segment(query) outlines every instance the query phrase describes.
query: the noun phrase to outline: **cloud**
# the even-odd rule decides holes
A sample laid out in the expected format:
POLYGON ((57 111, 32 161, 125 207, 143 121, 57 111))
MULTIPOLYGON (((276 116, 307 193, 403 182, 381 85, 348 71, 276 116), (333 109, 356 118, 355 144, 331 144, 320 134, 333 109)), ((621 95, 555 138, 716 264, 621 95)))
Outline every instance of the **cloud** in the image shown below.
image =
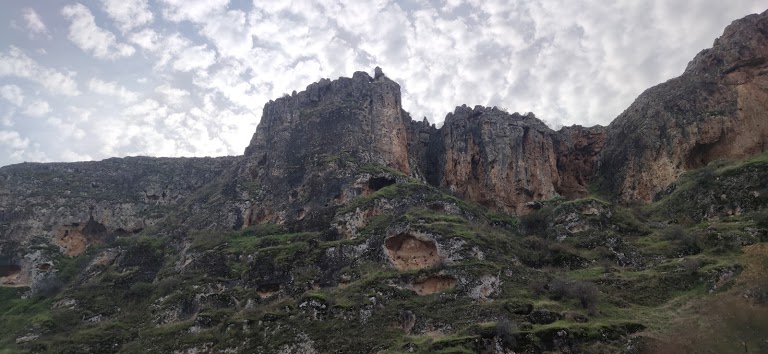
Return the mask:
POLYGON ((202 21, 213 13, 223 11, 227 6, 230 0, 159 0, 163 3, 164 7, 163 13, 165 17, 172 21, 177 22, 187 20, 198 22, 202 21))
POLYGON ((25 22, 26 27, 29 31, 32 36, 38 36, 45 37, 50 39, 51 37, 47 27, 38 14, 34 9, 30 8, 26 8, 22 10, 22 16, 25 22))
POLYGON ((152 22, 153 18, 153 14, 149 7, 147 0, 104 0, 102 3, 103 10, 112 18, 123 33, 127 32, 135 28, 143 26, 152 22))
POLYGON ((90 53, 97 58, 102 59, 115 59, 130 56, 135 52, 135 48, 129 45, 117 42, 116 36, 111 32, 100 27, 96 24, 94 16, 86 6, 76 3, 77 4, 65 6, 61 12, 70 22, 68 38, 75 44, 84 51, 90 53))
MULTIPOLYGON (((68 120, 66 121, 56 116, 47 118, 47 123, 54 127, 58 135, 64 138, 78 139, 83 139, 85 136, 85 131, 77 126, 77 122, 73 122, 68 120)), ((71 150, 68 149, 64 151, 69 151, 71 154, 71 150)))
POLYGON ((126 104, 135 102, 139 99, 139 95, 114 82, 109 82, 101 80, 97 78, 94 78, 89 81, 88 86, 89 90, 95 93, 118 98, 121 102, 126 104))
POLYGON ((215 63, 216 54, 215 51, 207 49, 207 45, 203 44, 203 45, 187 47, 180 52, 171 66, 176 70, 185 72, 197 69, 206 69, 215 63))
POLYGON ((159 93, 164 96, 169 103, 173 105, 177 105, 181 103, 184 99, 190 95, 189 91, 172 87, 168 84, 164 84, 155 88, 155 92, 159 93))
POLYGON ((34 117, 40 117, 44 116, 52 111, 47 101, 39 100, 35 100, 27 105, 22 112, 23 114, 34 117))
POLYGON ((41 65, 27 56, 18 48, 11 46, 8 52, 0 52, 0 77, 9 76, 27 79, 35 82, 41 85, 50 92, 58 95, 75 96, 81 94, 78 90, 77 85, 73 78, 76 74, 72 72, 65 74, 50 68, 41 65))
POLYGON ((15 85, 4 85, 0 87, 0 97, 1 97, 16 106, 21 106, 24 100, 24 96, 23 92, 21 88, 15 85))
POLYGON ((13 160, 18 161, 21 159, 30 144, 30 140, 21 136, 17 131, 4 130, 0 130, 0 148, 5 148, 7 157, 13 160))

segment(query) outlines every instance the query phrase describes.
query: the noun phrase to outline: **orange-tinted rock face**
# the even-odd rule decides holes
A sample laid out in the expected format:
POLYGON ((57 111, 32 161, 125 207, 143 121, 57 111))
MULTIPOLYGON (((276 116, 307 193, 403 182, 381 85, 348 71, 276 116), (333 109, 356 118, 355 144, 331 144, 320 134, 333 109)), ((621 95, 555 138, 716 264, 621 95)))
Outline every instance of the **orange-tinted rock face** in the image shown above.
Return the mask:
POLYGON ((443 275, 433 275, 415 282, 411 284, 410 289, 420 296, 429 295, 446 291, 455 288, 458 282, 457 279, 451 276, 443 275))
POLYGON ((527 201, 553 198, 556 194, 555 188, 560 178, 557 169, 557 159, 553 138, 555 133, 531 114, 523 116, 516 113, 511 115, 494 108, 477 107, 473 109, 463 106, 447 116, 444 125, 441 129, 444 152, 444 162, 440 184, 468 199, 490 207, 512 212, 523 212, 527 201))
POLYGON ((421 269, 430 267, 440 263, 443 259, 438 250, 437 245, 434 240, 424 236, 410 233, 403 233, 385 239, 384 250, 391 264, 399 270, 404 270, 421 269))
POLYGON ((558 131, 557 140, 555 145, 557 153, 557 165, 560 176, 560 180, 556 188, 558 193, 568 198, 575 198, 582 197, 588 194, 587 187, 593 180, 599 154, 602 150, 606 140, 606 127, 596 126, 587 128, 579 126, 571 127, 565 127, 558 131))
POLYGON ((579 196, 586 194, 587 184, 591 181, 598 154, 605 141, 605 129, 601 127, 586 128, 578 127, 569 127, 557 132, 550 129, 533 115, 508 114, 495 108, 476 107, 472 109, 463 106, 447 116, 445 124, 439 131, 440 156, 434 159, 439 167, 438 176, 433 183, 446 187, 466 198, 494 209, 517 213, 527 213, 526 202, 553 198, 558 195, 579 196))
POLYGON ((734 22, 715 43, 713 47, 702 52, 691 62, 683 75, 646 91, 608 127, 608 137, 598 172, 622 201, 648 201, 674 181, 686 170, 701 167, 716 159, 740 159, 765 151, 768 147, 768 11, 760 15, 752 15, 734 22))
POLYGON ((86 224, 62 225, 55 230, 53 241, 60 249, 63 254, 67 256, 77 256, 85 252, 88 246, 91 244, 104 242, 107 235, 107 230, 105 226, 91 219, 86 224))

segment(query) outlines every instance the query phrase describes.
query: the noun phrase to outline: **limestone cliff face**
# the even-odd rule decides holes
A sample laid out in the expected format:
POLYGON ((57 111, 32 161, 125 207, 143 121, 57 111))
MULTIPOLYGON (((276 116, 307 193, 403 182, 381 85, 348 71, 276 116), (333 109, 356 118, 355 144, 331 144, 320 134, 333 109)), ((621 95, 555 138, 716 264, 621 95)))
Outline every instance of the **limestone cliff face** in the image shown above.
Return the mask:
POLYGON ((519 212, 523 211, 525 202, 550 198, 556 195, 555 185, 559 183, 556 152, 553 143, 554 132, 531 114, 523 116, 516 114, 511 115, 497 109, 478 106, 472 109, 462 105, 446 117, 444 126, 439 130, 443 146, 442 167, 439 184, 471 200, 487 206, 508 211, 519 212))
POLYGON ((271 102, 265 105, 261 121, 246 152, 249 176, 259 187, 253 197, 255 201, 254 208, 247 212, 245 224, 273 221, 302 220, 309 216, 319 217, 358 194, 355 190, 355 177, 360 168, 369 165, 379 165, 407 174, 411 173, 408 155, 408 141, 409 119, 402 110, 399 84, 387 78, 377 67, 374 78, 363 72, 356 72, 352 78, 342 78, 332 81, 325 79, 308 86, 306 90, 271 102))
POLYGON ((34 251, 40 244, 50 244, 66 256, 80 256, 91 244, 106 244, 119 237, 134 235, 175 213, 181 204, 203 187, 209 184, 240 159, 235 157, 205 158, 162 158, 133 157, 92 162, 60 163, 27 163, 3 167, 0 171, 0 269, 6 262, 15 268, 12 274, 0 281, 0 286, 28 286, 47 273, 51 267, 56 268, 49 258, 50 252, 34 251))
POLYGON ((557 158, 557 167, 561 178, 556 188, 559 194, 568 198, 575 198, 582 197, 588 194, 587 187, 595 178, 595 168, 598 162, 598 157, 605 144, 607 136, 606 128, 602 126, 585 127, 579 126, 572 126, 559 129, 555 138, 555 147, 557 158))
POLYGON ((740 159, 766 150, 768 138, 768 11, 758 15, 751 15, 732 23, 715 42, 713 48, 701 51, 688 66, 683 75, 647 90, 625 111, 610 124, 605 148, 600 159, 599 174, 621 201, 649 201, 687 170, 700 167, 716 159, 740 159))
POLYGON ((444 126, 430 134, 430 143, 424 144, 425 135, 420 130, 420 140, 426 148, 426 162, 421 164, 430 183, 445 187, 467 199, 498 210, 516 213, 524 213, 530 210, 525 205, 531 201, 549 199, 559 195, 578 197, 585 195, 593 174, 597 156, 605 141, 605 128, 599 126, 590 128, 576 126, 564 128, 557 132, 553 131, 531 113, 524 115, 516 113, 511 114, 495 108, 461 106, 446 117, 444 126), (437 166, 437 170, 429 170, 429 166, 437 166))

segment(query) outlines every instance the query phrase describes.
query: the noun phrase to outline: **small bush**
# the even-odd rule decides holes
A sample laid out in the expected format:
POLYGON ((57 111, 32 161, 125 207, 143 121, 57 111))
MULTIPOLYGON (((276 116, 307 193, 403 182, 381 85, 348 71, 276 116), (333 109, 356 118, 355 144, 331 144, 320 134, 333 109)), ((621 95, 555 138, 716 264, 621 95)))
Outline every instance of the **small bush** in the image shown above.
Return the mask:
POLYGON ((177 289, 181 284, 181 280, 176 277, 169 277, 159 281, 156 287, 155 293, 159 296, 164 296, 169 294, 177 289))
POLYGON ((537 280, 530 283, 529 282, 528 288, 531 293, 536 296, 544 295, 547 291, 547 282, 542 280, 537 280))
POLYGON ((678 225, 670 225, 662 231, 661 235, 665 240, 672 241, 676 241, 686 238, 687 234, 685 230, 682 226, 678 225))
POLYGON ((553 208, 550 206, 545 206, 544 208, 522 216, 521 215, 519 224, 522 232, 527 235, 536 234, 543 234, 546 232, 548 221, 553 212, 553 208))
POLYGON ((700 269, 702 265, 702 261, 700 259, 694 258, 685 258, 680 264, 683 270, 690 273, 694 273, 700 269))
POLYGON ((664 229, 661 234, 664 239, 676 243, 679 247, 678 253, 681 255, 688 255, 697 254, 702 251, 700 244, 698 235, 687 232, 681 225, 671 225, 664 229))
POLYGON ((594 309, 599 301, 599 290, 596 285, 590 282, 582 281, 568 281, 561 279, 555 279, 548 285, 550 296, 553 300, 570 299, 576 299, 584 309, 594 309))
POLYGON ((761 228, 768 229, 768 212, 761 212, 763 213, 759 213, 755 214, 753 218, 756 225, 761 228))
POLYGON ((497 323, 495 327, 495 336, 500 339, 503 344, 505 348, 513 348, 516 344, 515 335, 517 332, 517 325, 506 318, 501 318, 497 323))
POLYGON ((147 299, 151 296, 153 288, 152 284, 147 283, 143 282, 138 282, 133 284, 132 284, 128 290, 125 294, 126 298, 137 301, 142 301, 147 299))

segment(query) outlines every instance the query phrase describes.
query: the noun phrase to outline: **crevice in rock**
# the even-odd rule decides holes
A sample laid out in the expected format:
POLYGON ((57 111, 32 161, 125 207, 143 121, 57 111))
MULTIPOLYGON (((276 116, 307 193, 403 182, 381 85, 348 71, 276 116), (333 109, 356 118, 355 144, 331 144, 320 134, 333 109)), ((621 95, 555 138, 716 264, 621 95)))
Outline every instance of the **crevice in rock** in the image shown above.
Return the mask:
POLYGON ((11 264, 9 265, 0 265, 0 277, 8 277, 13 276, 17 274, 21 271, 21 267, 19 265, 11 264))
POLYGON ((713 160, 711 150, 716 147, 719 141, 708 144, 699 144, 695 145, 693 149, 689 152, 688 156, 685 160, 685 169, 694 169, 702 167, 706 165, 713 160))
POLYGON ((383 177, 373 177, 368 180, 368 188, 373 192, 377 191, 383 188, 388 186, 396 184, 396 180, 391 178, 383 177))

